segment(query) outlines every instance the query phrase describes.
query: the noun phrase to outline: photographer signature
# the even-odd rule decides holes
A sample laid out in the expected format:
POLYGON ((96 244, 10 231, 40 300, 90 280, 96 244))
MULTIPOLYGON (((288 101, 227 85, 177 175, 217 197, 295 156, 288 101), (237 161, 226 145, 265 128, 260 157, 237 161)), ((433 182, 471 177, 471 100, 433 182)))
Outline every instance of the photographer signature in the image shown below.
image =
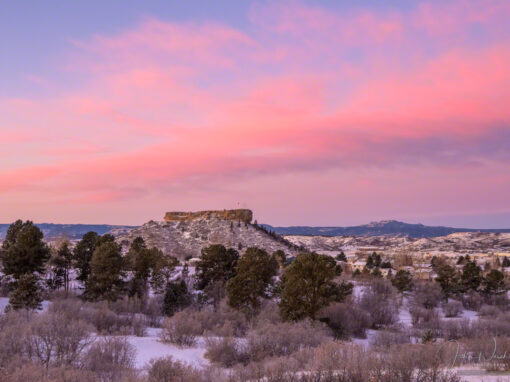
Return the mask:
POLYGON ((480 363, 501 360, 510 359, 510 355, 506 351, 501 354, 497 354, 497 343, 496 338, 493 338, 493 344, 492 353, 487 356, 481 352, 477 353, 475 352, 465 351, 461 353, 461 348, 460 343, 456 340, 451 340, 442 344, 438 349, 437 354, 447 345, 451 343, 456 343, 456 351, 454 357, 450 366, 451 368, 455 367, 457 361, 461 362, 472 363, 480 363))

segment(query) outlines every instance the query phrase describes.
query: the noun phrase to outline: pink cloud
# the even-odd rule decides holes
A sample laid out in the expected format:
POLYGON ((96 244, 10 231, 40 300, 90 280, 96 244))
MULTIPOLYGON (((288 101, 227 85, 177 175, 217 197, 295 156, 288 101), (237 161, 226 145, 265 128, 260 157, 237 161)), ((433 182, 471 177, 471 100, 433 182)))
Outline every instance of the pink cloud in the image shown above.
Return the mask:
MULTIPOLYGON (((36 144, 20 146, 8 155, 18 164, 0 175, 0 192, 32 191, 76 203, 104 205, 171 195, 182 199, 183 190, 208 189, 233 189, 239 183, 269 177, 283 178, 288 174, 303 174, 303 178, 320 178, 325 173, 348 174, 361 189, 367 180, 351 174, 366 171, 377 178, 377 170, 404 188, 412 173, 426 170, 435 187, 457 171, 463 174, 458 188, 473 184, 468 179, 469 170, 484 168, 491 174, 510 164, 510 156, 505 149, 510 143, 510 52, 506 36, 495 37, 494 29, 505 28, 503 15, 510 16, 510 10, 497 2, 489 2, 485 11, 478 1, 464 10, 462 0, 448 5, 424 3, 409 11, 356 9, 346 14, 291 2, 252 8, 250 33, 220 24, 169 23, 152 18, 116 35, 106 36, 98 34, 85 41, 74 41, 67 68, 71 74, 78 70, 85 78, 70 89, 63 86, 56 96, 27 99, 0 99, 0 123, 8 128, 0 133, 0 140, 18 145, 20 137, 35 132, 36 144), (485 44, 471 41, 467 32, 459 39, 459 30, 464 31, 474 22, 487 31, 485 44), (449 20, 451 9, 458 11, 456 20, 449 20), (449 27, 434 24, 434 19, 443 20, 449 27)), ((375 179, 373 188, 390 198, 387 180, 375 179)), ((287 195, 295 192, 296 182, 282 183, 275 187, 287 195)), ((509 178, 491 176, 485 180, 506 186, 509 178)), ((340 187, 341 182, 332 180, 330 187, 340 187)))

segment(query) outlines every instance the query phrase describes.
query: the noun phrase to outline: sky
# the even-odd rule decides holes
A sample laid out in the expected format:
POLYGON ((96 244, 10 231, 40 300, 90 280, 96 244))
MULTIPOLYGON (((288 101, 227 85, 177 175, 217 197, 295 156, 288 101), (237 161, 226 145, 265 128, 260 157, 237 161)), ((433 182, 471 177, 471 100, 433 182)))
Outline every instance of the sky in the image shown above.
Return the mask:
POLYGON ((387 219, 475 228, 510 228, 510 2, 498 0, 407 1, 130 1, 20 1, 0 4, 0 223, 22 218, 38 222, 135 224, 162 219, 165 211, 237 208, 252 208, 258 221, 275 225, 352 225, 387 219))

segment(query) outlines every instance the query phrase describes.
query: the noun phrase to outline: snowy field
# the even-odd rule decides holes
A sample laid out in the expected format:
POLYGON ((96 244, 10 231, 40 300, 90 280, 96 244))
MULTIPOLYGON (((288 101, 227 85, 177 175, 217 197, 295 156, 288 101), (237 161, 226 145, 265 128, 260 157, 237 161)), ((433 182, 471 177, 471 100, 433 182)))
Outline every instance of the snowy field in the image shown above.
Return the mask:
POLYGON ((205 348, 203 339, 199 339, 197 346, 188 348, 184 347, 180 347, 170 344, 160 343, 159 336, 161 329, 155 328, 148 328, 146 337, 127 336, 128 341, 135 347, 137 351, 135 365, 137 369, 142 369, 148 364, 151 359, 166 357, 171 356, 175 359, 189 364, 199 368, 206 366, 209 364, 208 360, 204 358, 205 348))

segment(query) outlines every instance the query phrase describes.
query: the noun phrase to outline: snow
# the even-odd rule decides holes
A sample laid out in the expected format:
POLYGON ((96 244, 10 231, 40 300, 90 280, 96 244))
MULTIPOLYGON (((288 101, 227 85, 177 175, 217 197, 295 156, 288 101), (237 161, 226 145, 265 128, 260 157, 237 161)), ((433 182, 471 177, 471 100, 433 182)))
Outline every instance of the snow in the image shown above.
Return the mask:
MULTIPOLYGON (((9 298, 7 297, 0 297, 0 314, 3 314, 6 306, 9 304, 9 298)), ((42 309, 39 311, 43 312, 47 311, 49 306, 51 302, 46 300, 45 300, 43 301, 42 302, 42 309)))
POLYGON ((208 362, 204 355, 206 351, 203 339, 198 340, 197 346, 186 348, 160 342, 159 335, 162 329, 152 328, 148 328, 146 337, 127 336, 126 339, 136 348, 137 352, 135 366, 138 369, 142 369, 153 359, 171 356, 175 359, 199 368, 207 366, 208 362))

